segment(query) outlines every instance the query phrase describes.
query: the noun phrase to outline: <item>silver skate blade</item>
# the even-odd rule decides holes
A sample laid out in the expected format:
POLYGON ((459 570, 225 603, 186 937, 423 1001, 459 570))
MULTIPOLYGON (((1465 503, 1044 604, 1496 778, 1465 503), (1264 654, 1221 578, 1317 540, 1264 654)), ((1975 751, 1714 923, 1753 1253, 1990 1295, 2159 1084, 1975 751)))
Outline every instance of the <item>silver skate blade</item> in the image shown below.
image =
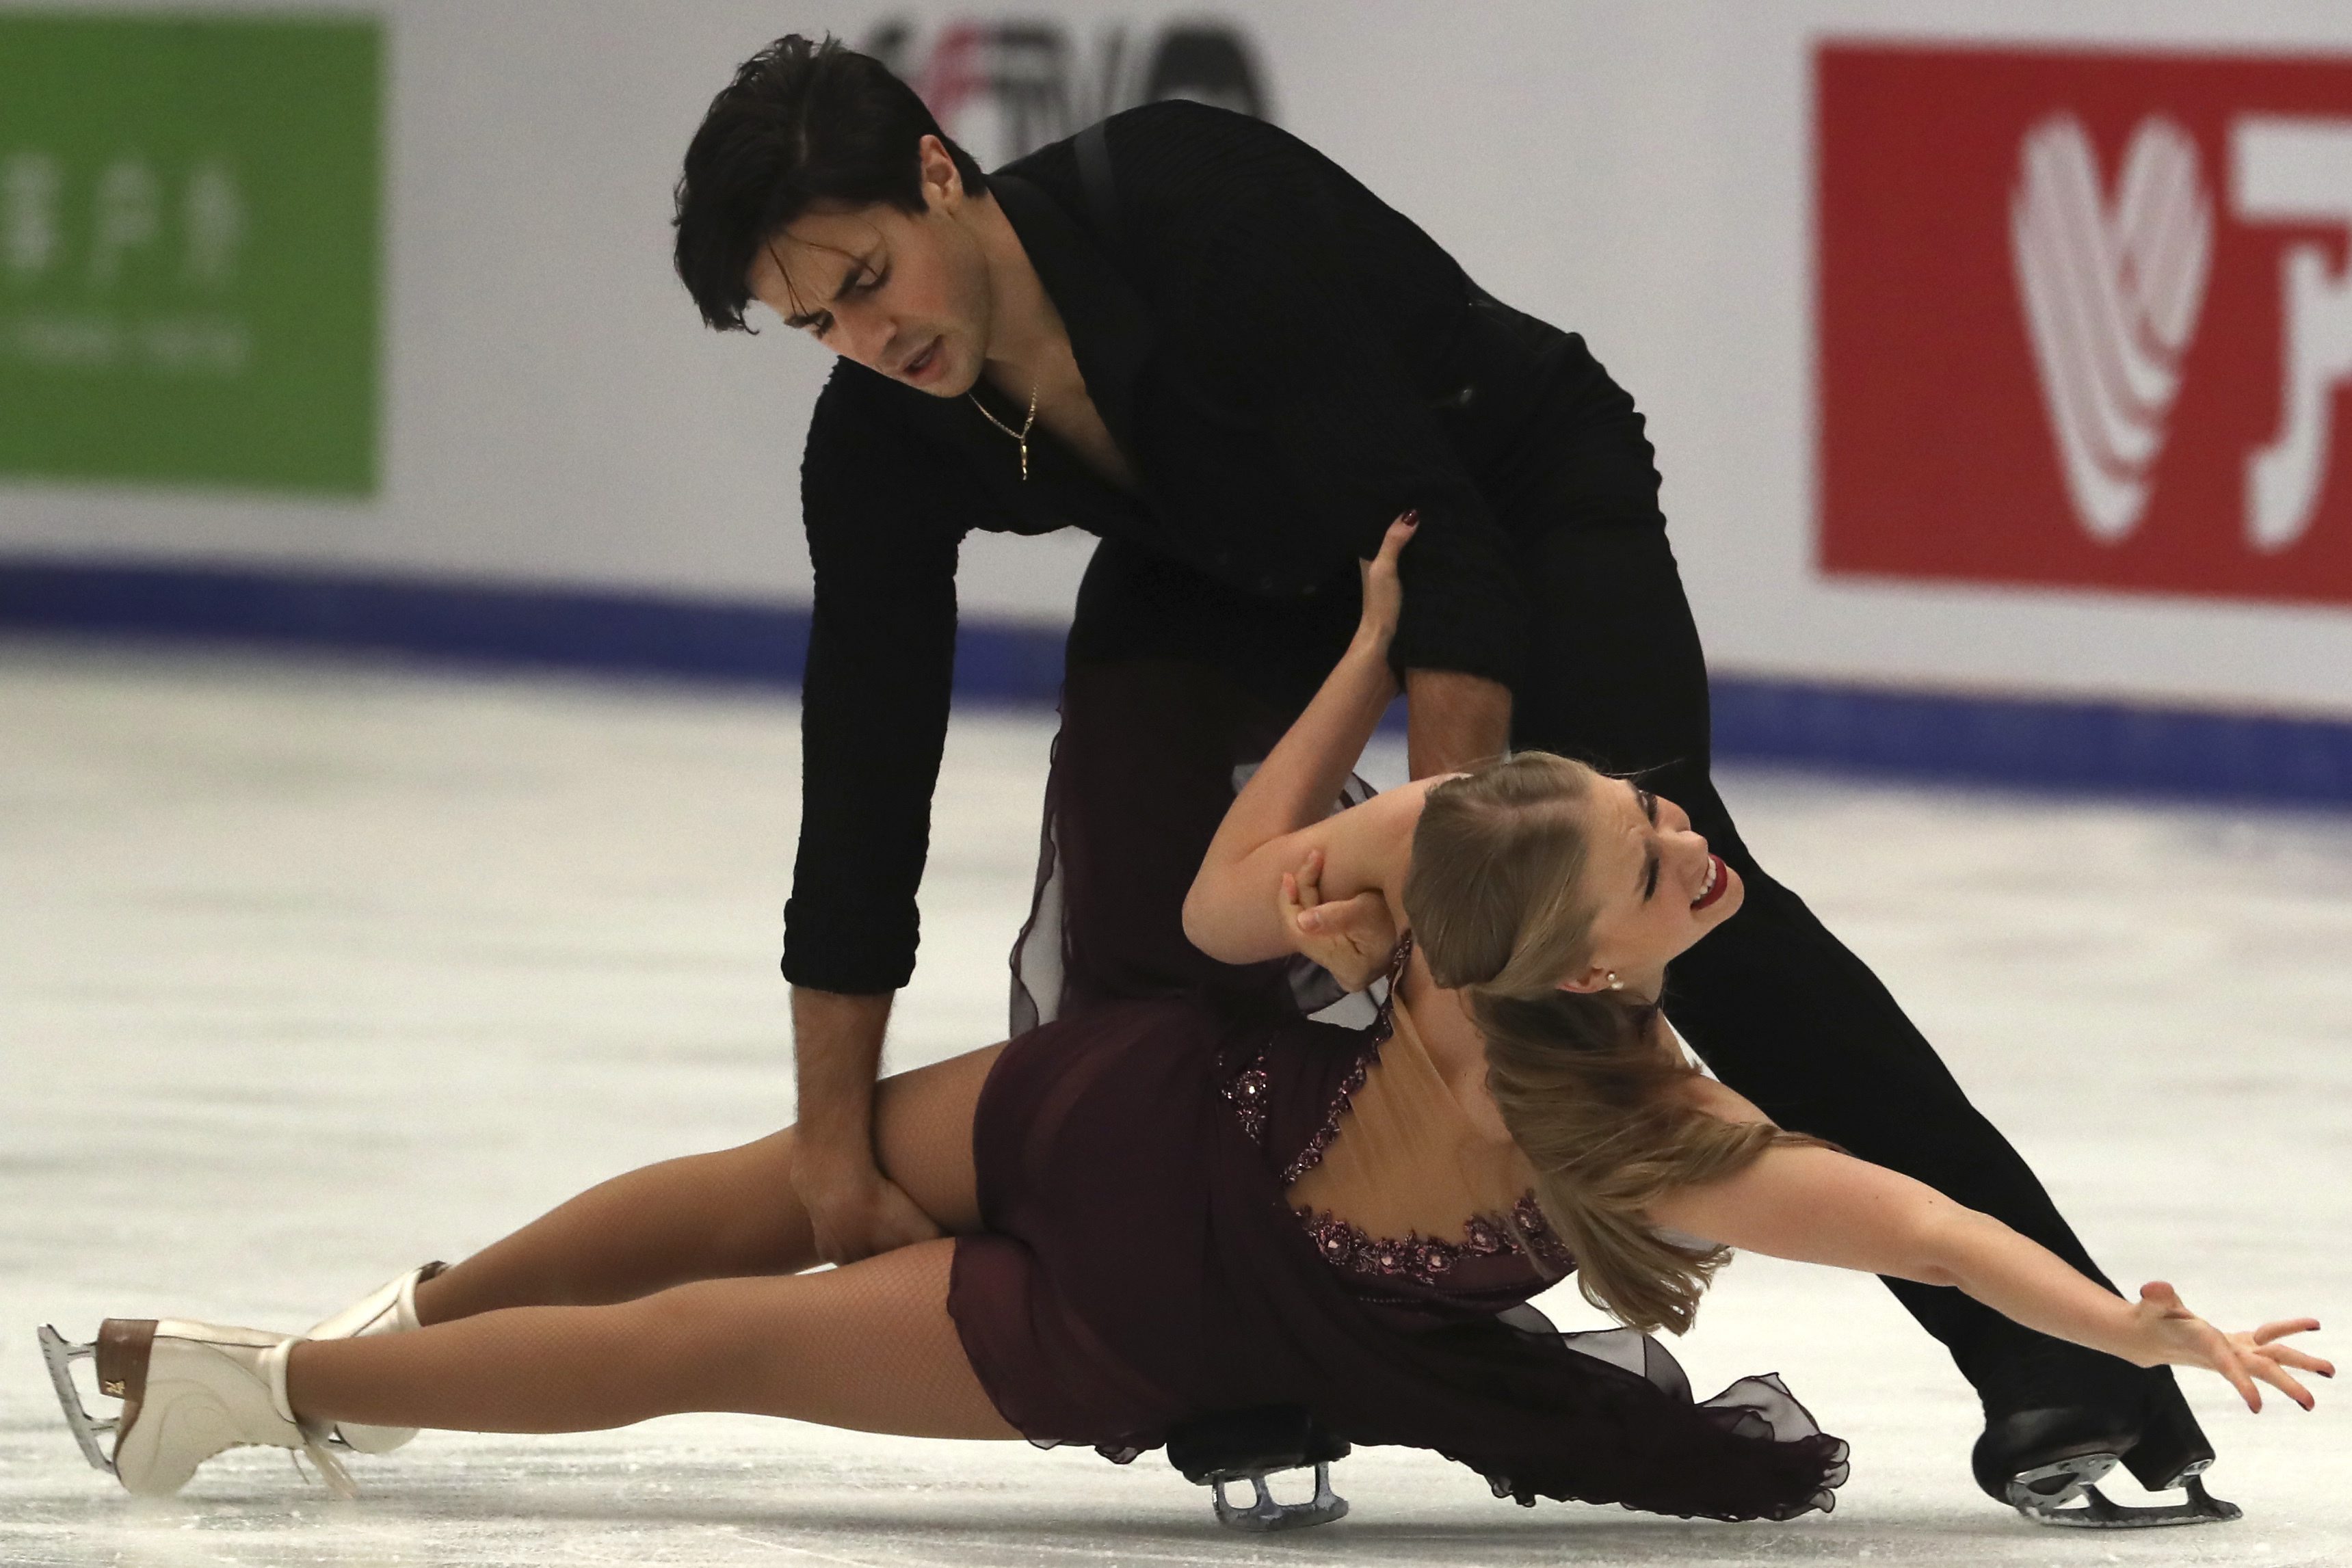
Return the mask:
POLYGON ((1328 1462, 1316 1464, 1316 1494, 1308 1502, 1281 1503, 1271 1496, 1264 1471, 1218 1477, 1211 1482, 1216 1519, 1226 1527, 1245 1532, 1261 1533, 1311 1527, 1334 1521, 1348 1514, 1349 1503, 1335 1494, 1330 1486, 1328 1462), (1225 1497, 1225 1486, 1235 1479, 1247 1479, 1255 1489, 1255 1501, 1245 1508, 1237 1508, 1225 1497))
POLYGON ((2086 1489, 2104 1478, 2120 1462, 2120 1455, 2116 1451, 2101 1450, 2072 1456, 2016 1473, 2006 1487, 2007 1501, 2029 1517, 2046 1523, 2054 1510, 2083 1497, 2086 1489))
POLYGON ((2210 1496, 2198 1475, 2190 1474, 2182 1479, 2187 1497, 2182 1502, 2150 1505, 2126 1505, 2113 1503, 2094 1484, 2083 1486, 2084 1507, 2068 1509, 2052 1505, 2037 1509, 2020 1504, 2020 1512, 2037 1524, 2087 1529, 2147 1529, 2233 1521, 2242 1518, 2242 1511, 2235 1504, 2210 1496))
POLYGON ((70 1345, 51 1325, 44 1325, 37 1331, 41 1351, 66 1420, 89 1465, 111 1476, 116 1469, 99 1438, 116 1430, 117 1421, 93 1418, 83 1405, 70 1371, 71 1362, 94 1356, 96 1347, 91 1344, 70 1345))

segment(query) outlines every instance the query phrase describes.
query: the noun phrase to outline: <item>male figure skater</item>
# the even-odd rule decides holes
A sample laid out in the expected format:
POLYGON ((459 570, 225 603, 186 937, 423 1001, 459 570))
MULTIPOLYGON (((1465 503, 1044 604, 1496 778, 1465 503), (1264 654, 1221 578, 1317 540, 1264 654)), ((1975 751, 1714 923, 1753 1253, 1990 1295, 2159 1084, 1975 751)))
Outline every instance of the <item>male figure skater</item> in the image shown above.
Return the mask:
MULTIPOLYGON (((912 974, 919 880, 951 686, 958 542, 967 531, 1087 530, 1100 538, 1077 601, 1054 785, 1116 800, 1139 783, 1087 742, 1087 673, 1146 662, 1167 667, 1170 745, 1222 775, 1257 714, 1277 732, 1332 664, 1356 620, 1356 566, 1403 511, 1420 514, 1396 649, 1416 778, 1531 746, 1643 774, 1745 878, 1748 907, 1673 972, 1669 1017, 1719 1075, 1785 1126, 1827 1138, 1996 1216, 2103 1280, 2025 1164, 1980 1115, 1870 970, 1753 861, 1709 779, 1705 663, 1666 538, 1644 421, 1579 339, 1491 299, 1433 239, 1303 142, 1256 120, 1190 103, 1150 104, 984 175, 904 84, 865 56, 790 37, 758 54, 715 100, 688 151, 677 201, 677 267, 709 326, 740 330, 754 298, 841 356, 807 433, 802 497, 816 592, 804 691, 803 815, 782 959, 793 990, 803 1149, 794 1181, 827 1257, 845 1261, 934 1233, 873 1162, 872 1085, 893 992, 912 974), (1230 712, 1202 708, 1201 689, 1233 693, 1230 712)), ((1989 1494, 2045 1517, 2116 1456, 2151 1489, 2179 1486, 2213 1458, 2170 1376, 2030 1333, 1953 1291, 1888 1281, 1980 1392, 1987 1421, 1974 1469, 1989 1494)), ((1167 824, 1167 867, 1131 890, 1173 925, 1213 818, 1167 824)), ((2193 1499, 2138 1522, 2217 1517, 2193 1499)))

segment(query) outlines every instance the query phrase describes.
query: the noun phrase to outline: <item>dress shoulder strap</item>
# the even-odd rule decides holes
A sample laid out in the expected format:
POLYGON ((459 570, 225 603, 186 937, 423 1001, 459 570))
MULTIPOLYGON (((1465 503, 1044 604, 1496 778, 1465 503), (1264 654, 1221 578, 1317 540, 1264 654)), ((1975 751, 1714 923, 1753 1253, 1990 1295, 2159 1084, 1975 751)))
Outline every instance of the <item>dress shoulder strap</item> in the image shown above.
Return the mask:
POLYGON ((1383 978, 1383 990, 1379 999, 1378 1011, 1373 1032, 1378 1040, 1385 1040, 1392 1030, 1394 1013, 1399 1004, 1401 984, 1413 948, 1413 939, 1409 930, 1400 936, 1391 956, 1383 978))

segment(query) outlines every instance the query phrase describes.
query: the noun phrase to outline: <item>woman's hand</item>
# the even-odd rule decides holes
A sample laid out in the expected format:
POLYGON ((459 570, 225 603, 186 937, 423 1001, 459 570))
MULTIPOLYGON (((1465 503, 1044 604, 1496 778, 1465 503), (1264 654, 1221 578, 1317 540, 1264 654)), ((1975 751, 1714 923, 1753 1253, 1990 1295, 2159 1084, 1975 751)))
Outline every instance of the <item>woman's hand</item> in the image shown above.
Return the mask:
POLYGON ((1362 991, 1387 970, 1399 935, 1384 896, 1377 890, 1368 890, 1351 898, 1326 903, 1320 897, 1319 883, 1325 862, 1322 850, 1311 850, 1297 871, 1283 873, 1279 901, 1281 911, 1298 951, 1327 969, 1349 992, 1362 991))
POLYGON ((2252 1411, 2263 1407, 2258 1383, 2269 1383, 2307 1410, 2315 1406, 2314 1397, 2287 1369, 2293 1368, 2333 1378, 2333 1364, 2279 1342, 2286 1335, 2318 1330, 2318 1321, 2309 1318, 2274 1322, 2251 1333, 2226 1333, 2190 1313, 2168 1282, 2145 1284, 2134 1310, 2135 1337, 2147 1347, 2144 1364, 2201 1366, 2228 1379, 2252 1411))
POLYGON ((1384 659, 1401 616, 1402 592, 1398 570, 1399 558, 1419 526, 1418 512, 1408 511, 1389 526, 1375 559, 1359 562, 1362 586, 1362 612, 1355 639, 1358 650, 1376 653, 1384 659))

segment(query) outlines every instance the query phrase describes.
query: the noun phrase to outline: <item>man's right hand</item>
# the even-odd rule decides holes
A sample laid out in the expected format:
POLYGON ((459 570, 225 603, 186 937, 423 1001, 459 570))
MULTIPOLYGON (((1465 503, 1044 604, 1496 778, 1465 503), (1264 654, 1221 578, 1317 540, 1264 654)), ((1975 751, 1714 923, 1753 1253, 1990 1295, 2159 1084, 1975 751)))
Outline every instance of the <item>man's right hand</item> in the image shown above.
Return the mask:
POLYGON ((791 1179, 795 1193, 811 1220, 817 1252, 827 1262, 842 1264, 941 1235, 939 1226, 877 1166, 872 1116, 876 1076, 893 998, 889 995, 848 995, 794 986, 792 998, 798 1088, 798 1112, 791 1179))
POLYGON ((824 1261, 839 1265, 941 1236, 940 1228, 897 1185, 888 1179, 869 1158, 827 1157, 804 1146, 796 1149, 792 1174, 793 1188, 811 1221, 817 1253, 824 1261))

